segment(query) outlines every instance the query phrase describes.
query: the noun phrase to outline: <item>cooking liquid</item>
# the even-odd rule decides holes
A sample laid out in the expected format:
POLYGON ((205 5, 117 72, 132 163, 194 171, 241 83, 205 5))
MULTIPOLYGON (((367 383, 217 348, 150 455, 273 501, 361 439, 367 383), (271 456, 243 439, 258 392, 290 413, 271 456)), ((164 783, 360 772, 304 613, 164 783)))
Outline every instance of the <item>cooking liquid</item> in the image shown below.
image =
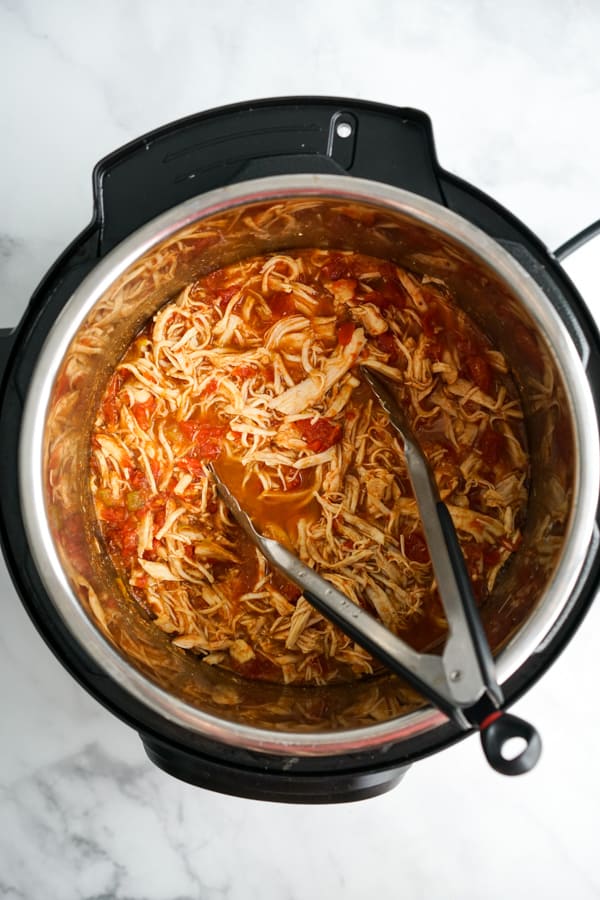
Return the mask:
MULTIPOLYGON (((263 535, 277 539, 294 551, 297 545, 299 523, 314 525, 323 512, 314 494, 315 469, 290 469, 286 489, 266 490, 257 475, 242 465, 238 442, 228 437, 229 418, 222 407, 212 407, 209 414, 198 409, 183 421, 179 412, 168 412, 160 419, 160 432, 183 470, 192 473, 196 482, 205 478, 203 463, 209 460, 263 535)), ((113 491, 109 499, 101 468, 92 460, 96 507, 104 538, 118 570, 126 576, 137 568, 139 534, 145 512, 152 510, 155 535, 165 523, 169 499, 179 504, 186 493, 177 494, 180 469, 158 493, 150 491, 149 474, 131 452, 127 491, 113 491)), ((409 317, 403 340, 410 343, 425 333, 430 361, 441 361, 456 351, 464 362, 460 374, 486 395, 495 396, 501 384, 513 398, 517 394, 508 377, 499 375, 488 362, 489 342, 458 309, 454 309, 434 290, 424 292, 427 304, 426 313, 409 317)), ((330 253, 323 266, 324 253, 320 251, 320 268, 304 274, 301 283, 318 290, 318 302, 311 313, 315 332, 320 322, 335 315, 337 306, 323 283, 355 283, 362 270, 370 272, 367 299, 381 312, 394 305, 405 306, 408 298, 391 265, 356 254, 330 253)), ((241 621, 249 610, 238 598, 255 591, 260 565, 256 548, 238 526, 227 527, 239 564, 216 560, 210 563, 211 577, 227 599, 230 621, 241 621)), ((152 343, 153 323, 149 323, 124 358, 130 369, 119 368, 108 387, 99 417, 99 428, 120 431, 127 389, 134 381, 131 370, 152 343)), ((437 591, 433 585, 428 601, 397 630, 399 635, 418 650, 428 650, 442 643, 447 627, 437 591)), ((421 416, 412 419, 416 436, 431 455, 443 453, 444 464, 460 473, 461 455, 447 435, 443 417, 436 414, 429 394, 420 399, 421 416)), ((490 425, 479 434, 476 451, 487 476, 497 482, 511 470, 504 435, 490 425)), ((254 323, 258 342, 277 321, 299 314, 290 291, 272 290, 265 296, 267 311, 257 304, 258 314, 254 323)), ((483 572, 500 559, 498 549, 484 542, 462 542, 478 601, 488 596, 483 572)), ((259 651, 252 659, 241 662, 225 654, 221 664, 249 677, 280 680, 280 667, 259 651)), ((235 266, 212 274, 198 283, 204 292, 209 291, 222 309, 235 300, 235 266)), ((406 564, 427 568, 430 559, 419 523, 410 525, 401 539, 406 564)), ((348 311, 341 313, 338 305, 335 335, 322 337, 323 351, 329 354, 350 341, 356 325, 348 311)), ((344 408, 341 421, 360 416, 368 402, 377 402, 356 368, 352 374, 361 381, 344 408)), ((319 680, 343 680, 356 678, 353 668, 321 656, 315 665, 319 680)), ((404 366, 401 348, 390 331, 370 338, 390 366, 404 366)), ((142 431, 159 428, 157 402, 153 397, 131 409, 142 431)), ((315 413, 315 434, 309 420, 298 423, 298 430, 308 443, 341 439, 324 426, 325 439, 318 431, 319 413, 315 413)), ((293 604, 301 591, 277 571, 269 576, 274 587, 293 604)), ((155 616, 157 603, 148 599, 145 574, 132 578, 132 593, 155 616)), ((194 582, 185 587, 192 607, 204 608, 202 585, 194 582)), ((289 358, 285 368, 297 384, 307 375, 299 359, 289 358)), ((413 497, 408 477, 395 472, 396 485, 406 499, 413 497)), ((254 377, 260 365, 240 365, 237 378, 254 377)), ((217 371, 204 391, 219 396, 219 375, 217 371)), ((153 550, 144 551, 144 559, 163 558, 155 536, 153 550)), ((364 481, 360 468, 350 464, 345 476, 364 481)), ((161 482, 160 465, 149 459, 155 481, 161 482)), ((294 258, 308 261, 312 251, 301 251, 294 258)), ((518 439, 524 444, 523 430, 516 424, 518 439)), ((401 387, 398 398, 407 402, 406 391, 401 387)), ((269 378, 268 364, 263 377, 269 378)))

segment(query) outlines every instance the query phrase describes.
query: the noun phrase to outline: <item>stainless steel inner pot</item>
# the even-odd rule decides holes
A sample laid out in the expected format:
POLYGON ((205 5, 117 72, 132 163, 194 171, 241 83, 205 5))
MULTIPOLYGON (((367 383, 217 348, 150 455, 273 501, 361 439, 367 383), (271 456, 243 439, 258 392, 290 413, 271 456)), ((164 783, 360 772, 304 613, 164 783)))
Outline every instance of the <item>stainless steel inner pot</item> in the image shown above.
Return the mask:
POLYGON ((89 435, 95 411, 114 366, 144 322, 190 280, 242 258, 271 251, 305 247, 351 249, 393 260, 415 271, 444 278, 463 307, 507 357, 523 402, 531 459, 530 501, 522 545, 510 561, 482 612, 502 683, 540 647, 567 605, 585 561, 594 525, 600 472, 598 445, 585 437, 596 415, 583 364, 565 327, 546 296, 528 274, 499 244, 450 210, 413 194, 379 183, 342 176, 298 175, 272 177, 225 187, 197 197, 165 213, 124 240, 81 283, 54 324, 41 351, 27 397, 20 442, 20 489, 24 522, 34 561, 54 606, 71 633, 102 670, 145 705, 189 731, 230 745, 281 755, 318 756, 374 749, 440 727, 446 720, 393 676, 381 676, 347 686, 289 687, 252 682, 210 666, 171 646, 166 636, 142 616, 119 582, 98 537, 88 485, 89 435))

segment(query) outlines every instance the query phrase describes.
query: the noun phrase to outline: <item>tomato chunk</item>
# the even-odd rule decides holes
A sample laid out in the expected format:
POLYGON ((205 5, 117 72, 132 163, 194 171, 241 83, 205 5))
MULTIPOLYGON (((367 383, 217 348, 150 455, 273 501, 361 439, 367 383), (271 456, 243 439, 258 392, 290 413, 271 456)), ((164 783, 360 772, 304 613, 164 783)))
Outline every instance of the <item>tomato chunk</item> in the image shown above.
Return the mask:
POLYGON ((191 441, 194 445, 192 453, 188 457, 205 460, 216 459, 221 453, 223 442, 228 430, 227 426, 221 426, 209 424, 194 420, 179 422, 179 428, 183 435, 191 441))
POLYGON ((321 271, 321 276, 332 281, 337 281, 343 278, 351 277, 353 274, 348 258, 338 254, 331 254, 329 261, 322 266, 321 271))
POLYGON ((342 427, 324 416, 314 421, 307 419, 297 421, 293 424, 299 430, 307 445, 308 449, 315 453, 323 452, 340 441, 342 436, 342 427))
POLYGON ((398 358, 398 349, 397 344, 393 335, 390 331, 388 331, 376 336, 375 341, 378 348, 383 352, 387 354, 389 358, 389 362, 396 362, 398 358))
POLYGON ((297 312, 293 297, 291 293, 287 293, 283 291, 274 291, 269 298, 268 303, 273 317, 280 318, 292 315, 297 312))
POLYGON ((355 331, 355 323, 349 320, 340 324, 337 329, 338 342, 340 346, 345 346, 349 344, 355 331))
POLYGON ((201 396, 209 396, 217 391, 218 385, 217 380, 213 378, 208 382, 202 392, 201 396))
POLYGON ((183 468, 189 472, 192 476, 197 477, 203 474, 203 468, 202 461, 192 456, 186 456, 179 460, 178 464, 183 468))
POLYGON ((243 378, 248 378, 256 374, 257 370, 256 366, 252 364, 241 364, 233 369, 231 372, 232 376, 243 378))
POLYGON ((152 395, 149 399, 143 402, 137 402, 131 407, 131 411, 139 426, 144 430, 148 428, 150 424, 152 415, 156 407, 156 398, 152 395))

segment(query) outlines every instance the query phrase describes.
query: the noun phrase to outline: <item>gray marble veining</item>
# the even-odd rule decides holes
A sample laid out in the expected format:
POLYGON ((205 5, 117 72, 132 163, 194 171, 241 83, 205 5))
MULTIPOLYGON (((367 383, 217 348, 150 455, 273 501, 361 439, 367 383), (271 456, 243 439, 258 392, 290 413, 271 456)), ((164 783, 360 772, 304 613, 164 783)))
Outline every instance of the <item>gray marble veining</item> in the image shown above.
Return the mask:
MULTIPOLYGON (((237 100, 289 94, 347 95, 425 109, 432 118, 441 164, 506 204, 552 247, 600 215, 600 3, 547 0, 384 2, 307 2, 293 6, 267 0, 207 2, 85 3, 6 0, 0 3, 0 298, 0 328, 15 325, 46 268, 91 218, 91 168, 103 155, 146 131, 184 115, 237 100)), ((0 568, 0 693, 0 898, 33 900, 329 900, 336 897, 425 900, 500 900, 536 896, 551 900, 600 898, 597 839, 600 822, 600 720, 597 715, 600 615, 597 606, 549 674, 515 707, 543 733, 546 748, 538 769, 525 779, 504 780, 486 768, 475 739, 415 766, 398 789, 384 797, 351 806, 299 807, 257 803, 198 790, 169 778, 148 763, 137 736, 85 694, 56 662, 22 609, 4 567, 0 568)), ((585 281, 591 309, 599 310, 593 259, 589 259, 585 281)))

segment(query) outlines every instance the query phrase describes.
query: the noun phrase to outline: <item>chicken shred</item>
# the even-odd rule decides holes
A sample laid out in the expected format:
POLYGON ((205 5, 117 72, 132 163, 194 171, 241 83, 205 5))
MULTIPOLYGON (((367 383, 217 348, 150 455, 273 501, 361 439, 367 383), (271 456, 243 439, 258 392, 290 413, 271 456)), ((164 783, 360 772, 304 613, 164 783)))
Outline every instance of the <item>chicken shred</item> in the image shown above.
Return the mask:
POLYGON ((315 684, 356 679, 378 671, 372 657, 311 607, 300 591, 273 570, 239 531, 208 478, 205 463, 212 461, 264 534, 280 540, 350 598, 422 650, 442 641, 446 627, 400 443, 361 375, 359 363, 388 377, 425 451, 457 529, 477 599, 483 603, 520 540, 528 489, 528 459, 518 395, 504 357, 464 314, 441 280, 418 275, 382 260, 347 251, 304 250, 249 259, 198 279, 157 312, 116 368, 97 414, 91 444, 91 486, 100 530, 115 566, 133 596, 180 650, 197 654, 207 665, 224 666, 249 677, 289 683, 315 684))

